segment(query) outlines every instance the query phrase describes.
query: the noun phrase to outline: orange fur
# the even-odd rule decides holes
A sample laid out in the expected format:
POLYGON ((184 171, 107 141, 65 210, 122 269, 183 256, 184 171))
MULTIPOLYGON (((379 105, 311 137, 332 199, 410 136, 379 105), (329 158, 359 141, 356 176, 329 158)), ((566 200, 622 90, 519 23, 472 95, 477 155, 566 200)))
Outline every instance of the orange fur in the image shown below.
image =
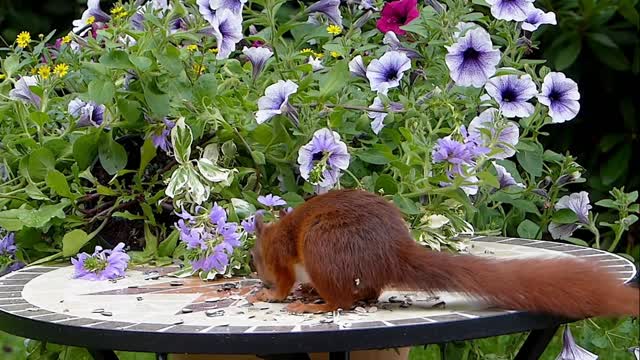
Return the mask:
POLYGON ((430 291, 456 291, 482 298, 493 305, 505 308, 555 314, 575 318, 597 316, 640 315, 640 291, 623 285, 604 269, 590 263, 571 259, 548 259, 494 260, 468 255, 457 255, 430 251, 417 244, 412 238, 399 210, 393 205, 377 195, 357 190, 340 190, 313 197, 274 224, 263 224, 260 218, 256 222, 258 237, 252 254, 260 277, 269 289, 263 289, 253 300, 281 301, 286 298, 295 282, 295 264, 301 264, 309 275, 312 285, 326 302, 324 306, 312 304, 290 304, 289 309, 296 312, 330 311, 339 308, 351 308, 356 301, 376 299, 384 289, 390 287, 430 291))

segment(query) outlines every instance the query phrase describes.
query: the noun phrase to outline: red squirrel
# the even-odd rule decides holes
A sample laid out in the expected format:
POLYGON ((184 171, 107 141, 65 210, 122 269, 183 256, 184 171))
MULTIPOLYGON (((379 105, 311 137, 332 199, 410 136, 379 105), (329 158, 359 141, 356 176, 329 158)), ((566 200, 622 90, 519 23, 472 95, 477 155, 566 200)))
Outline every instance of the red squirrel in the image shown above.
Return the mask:
POLYGON ((319 304, 290 303, 286 309, 292 312, 324 312, 351 308, 357 301, 376 300, 384 289, 461 292, 485 300, 491 305, 507 309, 520 310, 578 318, 605 316, 640 315, 640 291, 624 285, 605 269, 585 261, 564 258, 544 259, 493 260, 471 255, 460 255, 428 250, 414 241, 399 209, 379 195, 359 190, 336 190, 311 198, 288 214, 282 213, 278 222, 265 224, 261 216, 256 217, 256 241, 252 254, 257 272, 265 287, 252 297, 250 301, 283 301, 290 293, 295 282, 300 281, 313 287, 326 303, 319 304))

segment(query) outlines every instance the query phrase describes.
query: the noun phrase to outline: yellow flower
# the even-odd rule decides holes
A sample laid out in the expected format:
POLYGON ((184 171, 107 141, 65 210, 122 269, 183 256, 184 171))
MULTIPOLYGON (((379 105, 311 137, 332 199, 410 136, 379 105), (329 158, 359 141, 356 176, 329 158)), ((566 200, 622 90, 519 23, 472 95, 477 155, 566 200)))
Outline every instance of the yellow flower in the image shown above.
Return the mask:
POLYGON ((38 71, 38 69, 34 67, 34 69, 33 67, 30 71, 31 75, 35 75, 38 71))
POLYGON ((216 48, 212 48, 208 50, 210 52, 214 54, 216 54, 220 51, 216 48))
POLYGON ((316 53, 312 54, 317 58, 320 59, 324 57, 324 54, 322 53, 316 53))
POLYGON ((196 44, 192 44, 187 46, 187 50, 194 52, 198 50, 198 46, 196 44))
POLYGON ((68 65, 64 63, 60 63, 55 66, 53 72, 56 76, 61 77, 63 77, 68 73, 69 67, 68 65))
POLYGON ((1 73, 0 74, 0 80, 4 80, 6 77, 6 75, 1 73))
POLYGON ((119 5, 111 9, 110 13, 117 16, 120 13, 125 12, 125 10, 123 6, 119 5))
POLYGON ((341 34, 342 30, 343 29, 339 26, 335 25, 329 25, 326 30, 327 30, 328 33, 333 35, 337 35, 341 34))
POLYGON ((29 44, 31 40, 31 36, 29 32, 23 31, 17 37, 16 41, 19 47, 22 48, 26 48, 29 44))
POLYGON ((96 19, 95 18, 94 16, 90 16, 86 21, 86 24, 90 25, 94 23, 96 19))
POLYGON ((313 50, 309 48, 305 48, 300 51, 301 54, 306 55, 313 55, 314 53, 314 51, 313 50))
POLYGON ((331 51, 330 55, 335 58, 337 58, 341 57, 341 54, 335 51, 331 51))
POLYGON ((50 75, 51 74, 51 70, 50 66, 46 65, 42 65, 38 70, 38 74, 44 79, 47 79, 50 75))
POLYGON ((70 34, 67 35, 62 38, 62 44, 67 44, 71 42, 72 40, 72 38, 70 34))
POLYGON ((194 64, 193 67, 194 72, 199 75, 203 75, 206 69, 206 68, 204 65, 198 64, 194 64))

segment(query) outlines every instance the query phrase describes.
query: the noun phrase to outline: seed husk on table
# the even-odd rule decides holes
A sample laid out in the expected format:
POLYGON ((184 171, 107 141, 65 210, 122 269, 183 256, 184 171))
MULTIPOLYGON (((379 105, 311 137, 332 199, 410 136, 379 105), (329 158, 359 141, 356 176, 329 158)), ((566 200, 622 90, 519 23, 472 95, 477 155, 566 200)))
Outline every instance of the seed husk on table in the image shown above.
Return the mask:
POLYGON ((110 312, 106 312, 107 311, 100 313, 100 314, 104 316, 111 317, 112 315, 112 313, 110 312))
POLYGON ((144 298, 140 296, 136 298, 137 300, 138 301, 142 301, 143 299, 144 298))
POLYGON ((222 316, 226 313, 225 312, 224 310, 207 310, 204 314, 208 317, 217 317, 222 316))
POLYGON ((180 286, 184 285, 184 283, 179 281, 172 281, 171 283, 170 281, 170 286, 180 286))
POLYGON ((93 310, 92 313, 103 313, 106 311, 102 308, 100 308, 93 310))
POLYGON ((213 298, 205 299, 206 304, 207 303, 211 303, 220 301, 222 299, 219 297, 215 297, 213 298))
POLYGON ((183 308, 181 311, 186 314, 187 313, 192 313, 193 311, 193 309, 187 308, 183 308))

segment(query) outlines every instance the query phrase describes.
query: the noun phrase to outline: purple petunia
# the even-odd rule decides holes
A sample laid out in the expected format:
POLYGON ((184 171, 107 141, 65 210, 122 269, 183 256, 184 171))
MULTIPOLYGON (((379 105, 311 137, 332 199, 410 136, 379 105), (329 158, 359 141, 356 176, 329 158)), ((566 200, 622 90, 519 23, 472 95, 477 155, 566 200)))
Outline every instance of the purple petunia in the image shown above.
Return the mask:
POLYGON ((77 255, 77 259, 73 257, 71 260, 74 267, 74 278, 78 278, 88 280, 100 280, 115 279, 124 277, 130 258, 124 251, 125 243, 120 243, 112 250, 103 250, 101 246, 96 246, 93 254, 81 253, 77 255))
POLYGON ((349 62, 349 67, 350 73, 354 76, 361 77, 366 79, 367 77, 366 73, 367 69, 364 63, 361 55, 359 55, 355 57, 349 62))
POLYGON ((524 188, 524 184, 516 182, 514 178, 506 169, 506 168, 500 165, 495 162, 491 162, 496 171, 498 180, 500 185, 500 189, 501 189, 513 186, 524 188))
POLYGON ((515 75, 504 75, 490 79, 485 86, 486 92, 498 102, 502 115, 509 118, 514 117, 524 118, 532 115, 534 111, 534 106, 528 101, 538 93, 536 86, 530 75, 519 76, 515 75))
POLYGON ((242 16, 233 12, 226 8, 215 12, 210 22, 211 26, 211 30, 216 39, 218 52, 216 56, 217 59, 227 59, 234 50, 237 43, 243 38, 242 29, 242 16))
POLYGON ((248 48, 245 46, 242 51, 247 57, 250 61, 252 65, 253 69, 252 74, 255 80, 264 68, 266 64, 268 59, 274 54, 269 48, 265 47, 252 47, 248 48))
POLYGON ((320 58, 316 58, 312 56, 309 56, 308 61, 307 63, 311 65, 312 67, 312 71, 316 72, 324 69, 324 64, 323 66, 322 61, 320 58))
POLYGON ((70 115, 77 119, 76 126, 79 127, 86 127, 90 126, 99 127, 103 123, 104 119, 105 106, 92 101, 86 102, 78 98, 77 98, 69 102, 68 107, 68 111, 70 115))
POLYGON ((545 76, 540 93, 537 97, 539 102, 547 106, 553 123, 561 123, 573 119, 578 113, 580 109, 580 102, 579 104, 580 95, 576 82, 566 77, 563 73, 555 72, 551 72, 545 76))
POLYGON ((15 84, 15 88, 9 91, 9 95, 10 99, 23 101, 23 102, 32 104, 38 108, 40 108, 41 102, 41 98, 33 92, 30 88, 32 86, 37 86, 38 84, 36 76, 22 76, 15 84))
POLYGON ((521 21, 525 20, 534 7, 532 3, 536 0, 487 0, 487 2, 491 7, 491 14, 498 19, 510 21, 521 21))
POLYGON ((546 13, 539 9, 533 8, 528 14, 526 19, 522 22, 522 28, 523 30, 532 32, 538 29, 538 27, 544 24, 557 25, 556 17, 555 13, 551 12, 546 13))
POLYGON ((219 11, 225 9, 230 9, 233 13, 238 14, 242 14, 242 8, 247 1, 248 0, 209 0, 209 8, 214 11, 219 11))
POLYGON ((325 15, 330 22, 338 26, 342 26, 342 18, 339 7, 340 3, 340 0, 320 0, 313 4, 307 8, 307 13, 312 14, 317 14, 319 13, 325 15))
POLYGON ((582 225, 587 225, 589 222, 589 211, 592 207, 590 204, 589 195, 587 192, 583 191, 579 193, 573 193, 567 196, 564 196, 558 200, 555 206, 555 210, 569 209, 577 215, 578 220, 578 224, 560 224, 552 222, 549 225, 548 229, 554 239, 565 239, 571 236, 575 230, 579 228, 582 225))
POLYGON ((373 59, 366 70, 366 76, 370 82, 371 89, 378 92, 378 93, 386 95, 389 89, 399 86, 401 80, 402 80, 404 72, 411 69, 411 61, 405 53, 397 51, 389 51, 383 55, 380 59, 373 59))
MULTIPOLYGON (((384 126, 383 122, 389 112, 385 111, 385 107, 382 101, 378 96, 374 100, 373 104, 369 106, 369 109, 378 110, 381 111, 368 111, 368 117, 372 119, 371 126, 374 133, 377 134, 381 131, 384 126)), ((400 103, 393 102, 389 104, 389 111, 400 111, 403 109, 403 105, 400 103)))
POLYGON ((561 352, 555 360, 597 360, 598 356, 577 345, 570 331, 569 325, 566 325, 565 330, 563 334, 563 346, 561 352))
POLYGON ((454 173, 462 173, 462 165, 473 165, 475 162, 475 155, 471 150, 470 145, 454 140, 449 136, 444 138, 438 139, 432 153, 432 162, 437 163, 446 162, 452 165, 454 173))
POLYGON ((270 194, 269 194, 265 196, 259 196, 257 200, 262 204, 269 207, 282 206, 288 204, 281 197, 276 195, 270 194))
POLYGON ((175 126, 175 122, 172 121, 165 118, 163 121, 165 126, 161 129, 159 133, 156 132, 152 137, 152 142, 155 148, 159 148, 168 154, 170 153, 172 148, 172 144, 170 139, 171 129, 175 126))
MULTIPOLYGON (((80 30, 84 28, 88 25, 95 23, 105 23, 110 22, 111 18, 108 14, 101 10, 100 5, 100 0, 87 0, 87 9, 82 14, 81 18, 72 22, 73 27, 74 25, 73 31, 77 33, 80 30), (92 21, 89 20, 93 17, 92 21)), ((91 26, 83 31, 80 35, 84 35, 87 31, 91 30, 91 26)))
POLYGON ((401 43, 396 34, 392 30, 385 33, 383 40, 384 44, 389 46, 390 50, 402 52, 406 54, 409 58, 414 59, 423 57, 417 51, 410 48, 406 47, 401 43))
POLYGON ((472 86, 477 88, 481 87, 487 82, 488 78, 495 74, 497 65, 500 61, 500 54, 499 50, 493 48, 490 36, 483 28, 478 27, 467 31, 465 35, 459 38, 456 43, 451 46, 447 46, 448 53, 445 58, 446 63, 450 71, 450 76, 457 85, 462 86, 472 86))
POLYGON ((258 100, 258 110, 256 114, 256 120, 258 124, 262 124, 274 116, 281 114, 294 114, 295 111, 288 102, 289 96, 297 92, 298 86, 297 84, 290 80, 279 80, 278 82, 269 86, 265 90, 265 95, 258 100))
POLYGON ((473 119, 469 125, 469 134, 478 140, 483 146, 488 147, 493 143, 492 152, 488 157, 496 159, 505 159, 514 155, 516 151, 515 148, 519 141, 519 129, 517 124, 508 120, 502 125, 497 122, 498 115, 498 110, 493 108, 489 108, 473 119), (486 128, 486 132, 480 130, 486 128))
POLYGON ((297 161, 300 166, 300 173, 303 178, 312 184, 317 186, 317 191, 322 192, 334 186, 338 181, 342 170, 346 170, 349 166, 350 156, 347 150, 346 144, 340 140, 340 135, 336 132, 323 128, 315 132, 311 141, 300 148, 297 161))
POLYGON ((206 20, 210 23, 213 21, 216 10, 212 8, 210 0, 197 0, 196 2, 198 6, 198 10, 205 20, 206 20))
POLYGON ((465 35, 469 30, 480 27, 476 24, 471 22, 459 22, 456 26, 456 30, 458 30, 453 33, 454 38, 458 38, 465 35))

